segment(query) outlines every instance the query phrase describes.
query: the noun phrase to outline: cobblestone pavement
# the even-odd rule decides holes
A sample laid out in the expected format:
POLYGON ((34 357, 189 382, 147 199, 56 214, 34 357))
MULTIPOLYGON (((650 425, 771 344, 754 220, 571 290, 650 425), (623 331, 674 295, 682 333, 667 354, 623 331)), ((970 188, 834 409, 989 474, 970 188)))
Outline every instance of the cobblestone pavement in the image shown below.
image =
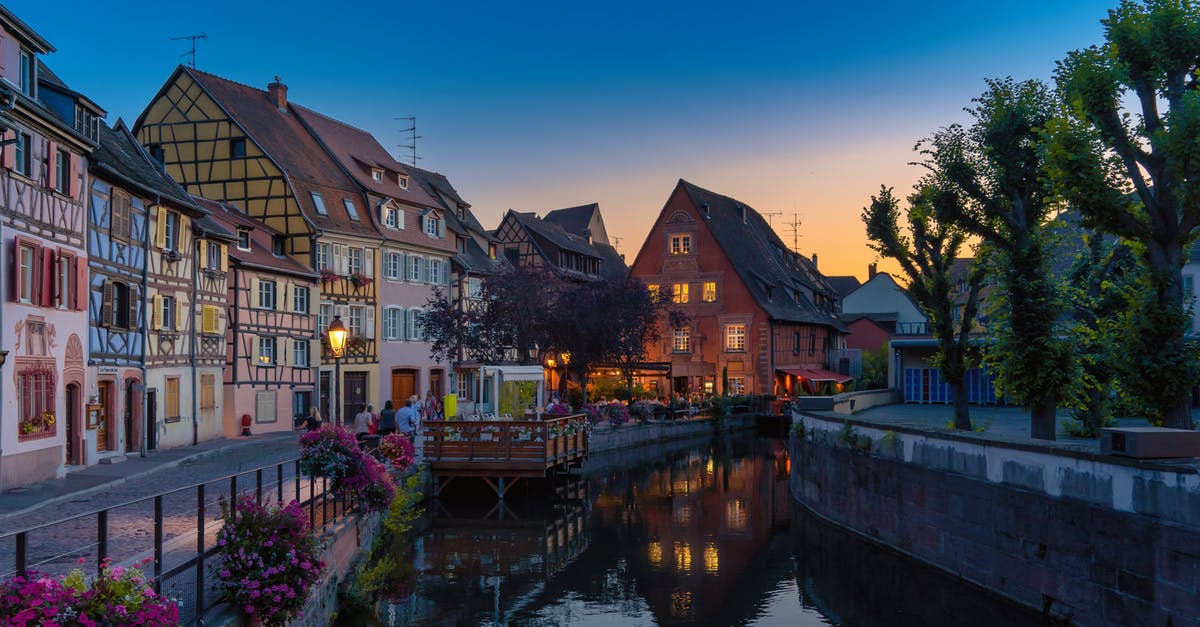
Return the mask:
MULTIPOLYGON (((0 535, 112 507, 107 515, 108 555, 121 564, 154 555, 154 496, 179 488, 162 499, 164 545, 168 554, 190 555, 195 546, 198 526, 198 492, 194 485, 204 482, 204 511, 206 545, 210 547, 216 532, 220 498, 229 496, 231 487, 228 475, 271 465, 263 474, 263 498, 273 501, 278 493, 278 472, 274 465, 296 458, 299 449, 292 433, 210 443, 202 450, 175 451, 100 468, 70 484, 63 480, 29 488, 31 493, 47 495, 39 502, 26 504, 28 493, 0 495, 0 535)), ((81 556, 93 569, 97 558, 98 516, 92 515, 44 527, 28 534, 27 561, 30 566, 49 573, 70 570, 81 556)), ((0 539, 0 576, 15 569, 16 539, 11 536, 0 539)), ((294 463, 282 466, 284 500, 295 498, 297 491, 294 463)), ((238 493, 253 493, 258 489, 254 472, 237 478, 238 493)), ((303 478, 298 486, 302 499, 308 497, 310 486, 303 478)), ((167 558, 165 568, 170 568, 173 560, 167 558)))

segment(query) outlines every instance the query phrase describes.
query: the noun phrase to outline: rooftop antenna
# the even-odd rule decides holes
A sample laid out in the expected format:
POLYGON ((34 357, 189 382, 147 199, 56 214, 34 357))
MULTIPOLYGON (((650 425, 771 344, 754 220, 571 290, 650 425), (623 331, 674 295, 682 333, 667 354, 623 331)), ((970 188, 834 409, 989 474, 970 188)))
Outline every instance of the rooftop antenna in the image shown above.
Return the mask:
POLYGON ((782 216, 784 212, 778 211, 780 212, 761 212, 760 215, 766 217, 769 226, 773 228, 772 219, 770 219, 774 216, 782 216))
POLYGON ((417 134, 416 117, 411 116, 402 116, 395 119, 407 122, 407 128, 402 128, 399 132, 408 134, 408 143, 398 145, 399 148, 410 151, 409 158, 412 166, 416 167, 419 158, 417 154, 417 140, 422 137, 417 134))
POLYGON ((797 252, 798 248, 798 240, 800 236, 800 229, 801 223, 798 213, 793 213, 793 218, 791 222, 785 224, 785 226, 789 227, 791 231, 793 243, 792 249, 797 252))
POLYGON ((620 237, 613 236, 610 238, 613 242, 614 251, 618 246, 619 248, 620 243, 624 238, 620 237))
POLYGON ((195 60, 196 54, 196 40, 207 40, 207 35, 203 32, 198 34, 188 35, 170 38, 173 40, 186 40, 190 41, 191 50, 178 56, 183 57, 189 57, 188 65, 194 69, 196 66, 195 60))

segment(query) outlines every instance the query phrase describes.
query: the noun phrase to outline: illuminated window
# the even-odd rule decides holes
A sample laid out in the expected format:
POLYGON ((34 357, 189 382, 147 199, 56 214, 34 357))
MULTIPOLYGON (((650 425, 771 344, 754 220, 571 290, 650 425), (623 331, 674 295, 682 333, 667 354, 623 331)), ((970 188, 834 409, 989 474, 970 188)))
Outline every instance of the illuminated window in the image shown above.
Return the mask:
POLYGON ((688 542, 675 542, 673 546, 673 554, 676 572, 683 572, 690 571, 691 567, 691 551, 688 542))
POLYGON ((715 543, 706 543, 704 550, 704 561, 705 571, 710 574, 717 574, 719 570, 719 552, 715 543))
POLYGON ((670 239, 671 249, 671 255, 683 255, 691 253, 691 239, 690 235, 672 235, 670 239))
POLYGON ((717 289, 715 281, 709 281, 703 283, 702 298, 703 302, 715 302, 717 299, 717 289))
POLYGON ((745 324, 740 323, 738 324, 730 324, 726 325, 726 337, 725 345, 726 351, 733 352, 741 352, 745 350, 746 333, 745 324))
POLYGON ((690 352, 690 327, 685 326, 674 329, 673 348, 674 352, 690 352))
POLYGON ((672 301, 675 303, 689 303, 689 284, 685 283, 678 283, 673 284, 672 301))
POLYGON ((276 362, 276 338, 261 336, 258 339, 258 365, 263 366, 273 366, 276 362))
POLYGON ((658 295, 660 288, 660 284, 647 284, 646 286, 648 291, 651 295, 656 297, 658 295))
POLYGON ((740 376, 736 377, 731 376, 729 379, 729 387, 728 394, 736 396, 740 396, 745 394, 745 377, 740 376))

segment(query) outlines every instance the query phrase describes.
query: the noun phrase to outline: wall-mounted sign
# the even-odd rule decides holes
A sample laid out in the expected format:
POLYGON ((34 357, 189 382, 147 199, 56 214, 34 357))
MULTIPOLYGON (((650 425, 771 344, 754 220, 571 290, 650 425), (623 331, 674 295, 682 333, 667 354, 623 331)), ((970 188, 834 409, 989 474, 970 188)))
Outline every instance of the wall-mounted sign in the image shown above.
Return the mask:
POLYGON ((117 374, 117 366, 100 366, 98 369, 98 374, 103 375, 113 375, 117 374))

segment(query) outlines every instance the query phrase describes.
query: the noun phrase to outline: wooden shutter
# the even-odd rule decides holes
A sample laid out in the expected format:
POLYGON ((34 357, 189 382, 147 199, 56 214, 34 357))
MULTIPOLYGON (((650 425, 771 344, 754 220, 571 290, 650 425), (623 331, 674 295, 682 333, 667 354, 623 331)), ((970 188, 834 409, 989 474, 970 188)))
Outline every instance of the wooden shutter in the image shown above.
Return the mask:
POLYGON ((157 331, 162 329, 163 325, 163 317, 162 313, 163 305, 163 298, 161 294, 154 294, 152 301, 151 324, 151 330, 157 331))
POLYGON ((252 350, 252 365, 257 366, 262 364, 261 357, 261 336, 253 335, 255 336, 251 336, 252 350))
POLYGON ((71 198, 78 199, 82 184, 82 180, 85 174, 82 164, 82 157, 72 154, 69 157, 70 170, 69 183, 70 188, 69 190, 71 198))
POLYGON ((198 267, 202 270, 207 269, 207 243, 205 240, 197 239, 197 247, 198 267))
POLYGON ((260 280, 256 277, 251 277, 250 284, 249 304, 251 308, 261 308, 260 284, 260 280))
POLYGON ((443 281, 443 285, 447 287, 451 285, 451 265, 449 260, 442 260, 443 267, 442 274, 443 281))
POLYGON ((375 328, 376 308, 373 306, 368 306, 364 308, 364 315, 363 330, 364 336, 368 339, 375 339, 375 328))
POLYGON ((14 238, 12 249, 12 262, 10 268, 11 272, 10 279, 10 283, 12 287, 11 297, 14 302, 20 302, 22 290, 23 277, 21 269, 21 247, 19 238, 14 238))
POLYGON ((437 220, 437 227, 438 237, 443 238, 445 237, 445 219, 437 220))
POLYGON ((214 334, 218 333, 218 307, 210 305, 204 305, 202 312, 202 327, 203 333, 210 334, 214 334))
POLYGON ((374 277, 374 249, 367 248, 364 253, 364 274, 368 277, 374 277))
POLYGON ((52 189, 56 187, 57 177, 57 145, 55 141, 47 140, 46 144, 45 166, 44 170, 45 174, 45 186, 52 189))
POLYGON ((138 294, 138 287, 129 284, 127 288, 128 300, 128 328, 134 330, 139 329, 138 317, 139 305, 140 302, 138 294))
POLYGON ((292 289, 292 284, 289 282, 283 282, 276 285, 282 285, 282 301, 278 298, 276 299, 277 309, 284 311, 292 311, 292 302, 293 298, 292 289), (282 303, 282 307, 277 307, 282 303))
POLYGON ((57 274, 55 264, 55 254, 54 250, 48 247, 41 247, 42 259, 42 271, 40 284, 41 288, 41 303, 43 306, 50 307, 54 306, 55 286, 57 274))
POLYGON ((175 330, 182 332, 189 330, 188 318, 189 308, 187 304, 178 299, 174 299, 175 313, 175 330))
POLYGON ((102 300, 100 314, 100 323, 105 326, 115 326, 117 318, 114 305, 114 294, 115 288, 113 282, 109 280, 104 280, 102 290, 102 300))
POLYGON ((165 208, 161 206, 156 206, 154 214, 157 221, 155 239, 155 246, 160 249, 164 248, 166 243, 166 224, 167 212, 165 208))
POLYGON ((6 131, 0 136, 4 141, 3 147, 0 150, 0 163, 5 169, 12 170, 15 164, 15 141, 11 141, 17 137, 17 131, 11 129, 6 131))
POLYGON ((86 311, 88 308, 88 301, 90 290, 87 262, 79 257, 75 257, 73 262, 76 280, 76 288, 74 296, 75 300, 75 309, 79 311, 86 311))
POLYGON ((223 273, 228 271, 228 244, 219 244, 220 264, 220 269, 223 273))

